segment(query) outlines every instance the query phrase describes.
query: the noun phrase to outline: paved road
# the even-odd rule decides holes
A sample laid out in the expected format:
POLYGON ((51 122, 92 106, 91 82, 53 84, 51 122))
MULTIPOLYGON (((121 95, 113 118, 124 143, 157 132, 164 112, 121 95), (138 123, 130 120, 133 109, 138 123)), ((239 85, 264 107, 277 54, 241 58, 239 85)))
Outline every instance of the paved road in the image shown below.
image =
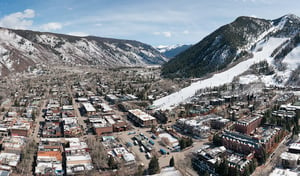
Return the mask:
POLYGON ((78 124, 83 127, 83 132, 85 132, 85 130, 87 127, 85 122, 83 121, 87 119, 87 117, 85 117, 81 116, 80 112, 79 111, 79 107, 77 101, 76 103, 74 96, 73 98, 73 93, 70 87, 71 86, 68 82, 67 85, 68 83, 67 88, 68 93, 72 96, 72 104, 74 108, 75 114, 76 118, 77 116, 78 124))
POLYGON ((275 150, 270 156, 264 165, 258 167, 252 175, 253 176, 262 176, 269 175, 275 167, 279 164, 280 156, 283 152, 287 151, 288 146, 286 145, 287 139, 288 138, 284 138, 275 150))
POLYGON ((38 135, 39 130, 40 126, 40 122, 44 121, 43 114, 42 110, 46 107, 46 104, 48 100, 42 100, 41 106, 39 107, 38 112, 39 110, 38 115, 35 120, 35 128, 32 130, 34 130, 32 134, 33 138, 36 142, 39 142, 40 138, 38 135))

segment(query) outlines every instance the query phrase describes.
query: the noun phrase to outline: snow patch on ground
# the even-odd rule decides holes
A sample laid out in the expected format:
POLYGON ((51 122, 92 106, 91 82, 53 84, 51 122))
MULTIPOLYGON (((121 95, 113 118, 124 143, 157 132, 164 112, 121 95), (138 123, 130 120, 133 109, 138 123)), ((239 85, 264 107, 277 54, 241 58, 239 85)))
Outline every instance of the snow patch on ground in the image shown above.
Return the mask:
POLYGON ((255 75, 251 74, 252 75, 247 75, 239 77, 239 83, 242 84, 248 84, 253 82, 257 82, 259 79, 259 77, 255 75))
POLYGON ((300 45, 299 45, 296 47, 284 58, 283 63, 285 63, 287 66, 287 70, 293 70, 297 69, 297 68, 300 64, 300 45))

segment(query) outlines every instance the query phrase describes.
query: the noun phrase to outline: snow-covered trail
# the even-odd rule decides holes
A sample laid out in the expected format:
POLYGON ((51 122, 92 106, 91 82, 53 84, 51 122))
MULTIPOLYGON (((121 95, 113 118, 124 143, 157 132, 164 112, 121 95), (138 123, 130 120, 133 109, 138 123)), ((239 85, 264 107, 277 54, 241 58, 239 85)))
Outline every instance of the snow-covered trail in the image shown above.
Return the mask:
POLYGON ((167 109, 171 109, 180 103, 188 101, 192 96, 194 96, 197 91, 204 88, 211 87, 219 86, 224 84, 232 82, 233 78, 241 74, 245 71, 250 68, 250 66, 263 60, 267 60, 268 62, 273 58, 270 58, 271 53, 279 46, 288 39, 286 38, 271 38, 267 41, 258 43, 255 50, 253 54, 254 54, 253 58, 244 61, 225 71, 214 75, 210 78, 193 83, 189 86, 180 90, 180 91, 174 93, 160 99, 156 100, 153 104, 157 109, 161 109, 163 110, 167 109))

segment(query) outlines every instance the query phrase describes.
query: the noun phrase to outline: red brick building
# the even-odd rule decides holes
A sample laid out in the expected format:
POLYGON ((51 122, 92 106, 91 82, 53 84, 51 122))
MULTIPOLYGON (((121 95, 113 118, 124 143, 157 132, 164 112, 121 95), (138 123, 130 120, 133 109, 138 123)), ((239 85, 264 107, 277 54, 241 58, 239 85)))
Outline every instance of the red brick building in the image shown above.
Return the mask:
POLYGON ((103 134, 110 133, 114 132, 113 131, 113 126, 109 124, 102 124, 97 123, 93 124, 94 129, 97 135, 100 136, 103 134))
POLYGON ((13 124, 13 125, 9 127, 9 131, 12 137, 13 136, 23 136, 27 137, 29 135, 32 122, 31 124, 31 122, 21 121, 19 122, 17 122, 13 124))
POLYGON ((246 135, 235 132, 229 131, 224 131, 224 132, 222 135, 222 145, 227 149, 228 149, 244 154, 248 154, 253 152, 254 151, 258 151, 263 148, 262 147, 262 146, 257 139, 253 139, 251 136, 246 135))
POLYGON ((114 125, 113 123, 113 131, 116 132, 126 131, 127 129, 127 123, 126 122, 122 120, 118 120, 114 125))
MULTIPOLYGON (((270 127, 268 128, 261 128, 257 129, 255 134, 252 136, 231 131, 225 131, 222 135, 222 145, 226 147, 226 149, 228 149, 244 154, 248 154, 253 152, 261 154, 261 153, 263 149, 268 152, 271 151, 272 147, 274 146, 276 137, 279 137, 282 130, 279 128, 275 127, 270 127)), ((281 136, 284 137, 284 135, 281 136)))
POLYGON ((248 134, 248 135, 255 130, 255 128, 259 127, 261 123, 262 117, 260 116, 250 116, 239 120, 235 122, 235 130, 241 133, 248 134))

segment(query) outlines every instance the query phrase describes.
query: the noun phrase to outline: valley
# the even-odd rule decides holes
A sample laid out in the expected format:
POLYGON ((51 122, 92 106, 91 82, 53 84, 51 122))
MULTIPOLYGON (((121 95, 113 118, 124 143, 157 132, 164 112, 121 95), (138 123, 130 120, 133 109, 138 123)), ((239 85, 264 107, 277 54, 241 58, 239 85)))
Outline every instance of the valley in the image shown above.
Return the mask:
MULTIPOLYGON (((188 176, 201 175, 224 176, 299 175, 300 148, 299 143, 300 119, 300 18, 295 15, 289 14, 272 20, 245 16, 237 17, 233 22, 223 25, 194 45, 160 45, 156 47, 134 40, 119 39, 93 36, 80 36, 0 27, 0 175, 6 176, 13 175, 51 175, 126 176, 157 175, 188 176)), ((185 30, 181 32, 152 32, 153 38, 163 35, 167 38, 182 35, 189 35, 191 31, 185 30)), ((35 11, 27 10, 12 16, 20 17, 24 13, 30 16, 35 11)), ((102 24, 97 23, 97 27, 101 30, 102 24)), ((73 25, 67 23, 61 26, 73 25)))
MULTIPOLYGON (((233 156, 238 164, 253 162, 258 172, 265 167, 277 167, 278 163, 268 161, 280 160, 281 154, 275 152, 285 152, 290 144, 297 142, 296 131, 298 124, 292 119, 299 119, 298 105, 300 92, 297 88, 268 86, 262 81, 243 84, 239 82, 225 83, 220 86, 206 87, 197 90, 195 95, 189 101, 168 109, 156 110, 155 100, 187 88, 192 80, 184 79, 165 79, 160 76, 161 67, 129 67, 101 69, 89 66, 73 67, 57 65, 49 67, 38 67, 31 72, 22 74, 10 75, 1 79, 3 90, 8 94, 2 95, 1 106, 3 119, 1 123, 2 127, 3 145, 8 145, 6 140, 22 140, 29 141, 35 145, 20 148, 26 151, 36 151, 36 154, 28 153, 27 159, 15 160, 19 163, 16 169, 12 164, 10 172, 16 175, 22 174, 43 173, 47 162, 42 158, 52 156, 41 148, 64 146, 65 152, 72 152, 55 159, 55 172, 63 174, 110 175, 122 175, 145 174, 149 173, 148 167, 152 157, 156 157, 161 171, 181 175, 190 175, 205 174, 201 167, 210 167, 201 156, 205 152, 216 158, 223 152, 222 148, 218 149, 220 143, 236 152, 241 152, 236 159, 235 153, 228 154, 228 161, 233 156), (255 148, 245 148, 241 150, 232 145, 228 145, 226 136, 241 135, 237 140, 250 140, 246 131, 254 127, 238 128, 238 123, 246 123, 250 125, 255 122, 255 128, 263 141, 271 131, 274 136, 268 143, 260 142, 254 144, 261 147, 268 145, 265 151, 269 157, 274 156, 274 159, 257 155, 255 148), (146 113, 149 118, 156 119, 150 123, 133 119, 132 113, 137 110, 146 113), (85 170, 74 170, 74 163, 78 157, 86 157, 82 166, 85 170), (175 162, 175 168, 168 166, 172 157, 175 162), (276 145, 284 145, 283 150, 276 150, 276 145), (78 153, 78 147, 85 150, 78 153), (22 121, 23 125, 14 122, 22 121), (28 124, 26 130, 22 126, 28 124), (243 158, 252 153, 251 157, 243 158), (32 168, 27 171, 23 168, 32 168), (268 160, 267 165, 262 164, 268 160)), ((238 172, 245 172, 245 170, 238 171, 230 169, 227 173, 238 172)), ((136 114, 134 118, 147 118, 140 114, 136 114)), ((3 153, 9 153, 9 150, 4 148, 3 153)), ((253 172, 250 166, 245 166, 253 172)), ((269 169, 268 174, 273 170, 269 169)))

